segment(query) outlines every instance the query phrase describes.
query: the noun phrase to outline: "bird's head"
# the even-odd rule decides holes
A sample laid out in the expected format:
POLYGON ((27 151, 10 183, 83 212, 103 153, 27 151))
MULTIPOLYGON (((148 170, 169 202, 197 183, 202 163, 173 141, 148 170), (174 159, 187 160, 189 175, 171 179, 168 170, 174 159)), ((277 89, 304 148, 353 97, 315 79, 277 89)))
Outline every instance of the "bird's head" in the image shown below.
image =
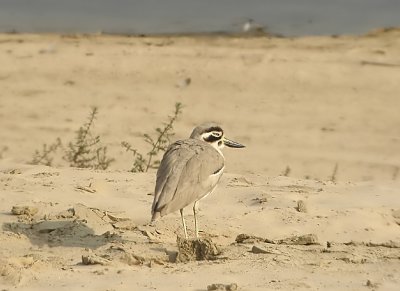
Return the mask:
POLYGON ((190 137, 190 138, 197 139, 204 141, 208 143, 219 151, 226 145, 226 146, 234 148, 241 148, 245 147, 245 146, 237 142, 228 139, 224 136, 224 132, 222 128, 218 124, 214 123, 206 123, 195 127, 190 137))

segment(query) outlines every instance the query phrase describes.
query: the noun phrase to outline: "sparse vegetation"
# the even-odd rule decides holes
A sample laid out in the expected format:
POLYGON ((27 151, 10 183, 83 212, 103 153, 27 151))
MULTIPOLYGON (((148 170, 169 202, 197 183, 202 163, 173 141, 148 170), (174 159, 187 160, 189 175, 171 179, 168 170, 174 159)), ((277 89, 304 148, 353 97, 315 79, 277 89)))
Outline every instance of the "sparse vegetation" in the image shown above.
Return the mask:
POLYGON ((392 176, 392 180, 396 180, 398 176, 400 168, 399 166, 395 166, 393 172, 392 176))
POLYGON ((124 141, 121 144, 127 151, 132 153, 134 160, 132 168, 130 171, 135 172, 146 172, 150 169, 154 168, 158 168, 160 162, 161 161, 155 158, 162 152, 166 151, 170 143, 170 138, 174 135, 173 128, 174 124, 182 112, 182 103, 175 103, 175 109, 173 115, 168 117, 168 121, 163 123, 163 127, 159 127, 155 129, 156 133, 155 137, 152 137, 148 134, 144 134, 143 138, 146 143, 150 145, 150 150, 146 154, 142 154, 128 142, 124 141))
POLYGON ((62 145, 61 139, 57 137, 56 142, 55 142, 49 145, 47 144, 43 144, 42 149, 41 151, 37 150, 35 152, 32 159, 31 164, 42 164, 47 166, 51 166, 53 162, 54 157, 53 156, 62 145))
POLYGON ((91 130, 95 121, 98 110, 96 107, 93 107, 90 114, 88 122, 81 126, 76 133, 76 137, 73 142, 69 142, 63 158, 69 163, 71 167, 86 168, 102 169, 103 170, 107 169, 114 160, 113 158, 107 158, 107 147, 101 145, 101 141, 99 135, 94 136, 91 130))
POLYGON ((284 176, 288 177, 291 171, 291 168, 288 166, 287 166, 281 175, 284 176))
MULTIPOLYGON (((43 144, 42 150, 36 150, 30 163, 33 164, 40 164, 49 166, 53 166, 53 162, 57 155, 65 161, 70 167, 99 169, 103 170, 107 169, 114 160, 107 155, 107 147, 102 145, 100 136, 93 134, 92 129, 98 113, 97 107, 92 107, 88 120, 76 131, 76 135, 74 140, 64 144, 60 138, 57 138, 55 142, 50 144, 43 144)), ((165 152, 171 142, 171 138, 174 134, 174 124, 182 112, 182 103, 176 103, 174 112, 162 126, 156 128, 154 136, 147 134, 143 134, 143 140, 150 146, 149 151, 145 154, 141 153, 129 143, 124 140, 121 144, 128 152, 132 153, 134 160, 132 167, 130 171, 135 172, 147 172, 149 169, 158 168, 161 161, 157 158, 161 152, 165 152)), ((2 151, 0 151, 1 158, 2 151)))
POLYGON ((37 150, 35 152, 31 164, 43 164, 48 166, 52 166, 54 158, 60 148, 63 152, 63 158, 71 167, 99 169, 106 170, 115 159, 107 157, 107 147, 101 145, 101 140, 99 135, 93 135, 92 130, 98 111, 97 107, 93 107, 91 110, 88 121, 77 130, 75 140, 68 143, 67 147, 65 148, 60 138, 57 138, 55 143, 49 144, 51 145, 44 144, 41 151, 37 150))

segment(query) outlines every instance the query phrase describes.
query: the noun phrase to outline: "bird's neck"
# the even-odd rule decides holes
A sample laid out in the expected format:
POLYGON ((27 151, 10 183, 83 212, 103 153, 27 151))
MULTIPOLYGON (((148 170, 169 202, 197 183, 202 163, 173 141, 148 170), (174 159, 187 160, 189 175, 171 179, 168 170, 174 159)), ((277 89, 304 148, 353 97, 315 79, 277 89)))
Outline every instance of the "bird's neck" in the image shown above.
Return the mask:
POLYGON ((222 147, 219 147, 217 143, 213 143, 211 144, 210 144, 213 148, 217 150, 218 152, 222 157, 223 158, 225 159, 223 154, 222 151, 222 147))

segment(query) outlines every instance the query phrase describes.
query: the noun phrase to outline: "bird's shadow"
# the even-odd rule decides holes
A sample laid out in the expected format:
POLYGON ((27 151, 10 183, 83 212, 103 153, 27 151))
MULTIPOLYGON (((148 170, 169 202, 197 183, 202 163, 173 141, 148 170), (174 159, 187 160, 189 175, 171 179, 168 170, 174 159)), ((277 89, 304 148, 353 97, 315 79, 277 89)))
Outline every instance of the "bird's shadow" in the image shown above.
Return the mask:
POLYGON ((171 263, 176 263, 178 254, 178 251, 173 249, 172 250, 165 247, 155 247, 150 249, 159 253, 166 254, 168 257, 168 261, 171 263))
POLYGON ((122 241, 121 236, 115 233, 107 231, 101 234, 96 234, 94 230, 83 221, 63 219, 57 220, 44 220, 36 222, 23 221, 21 222, 9 222, 3 223, 2 227, 3 231, 7 231, 12 232, 18 235, 24 235, 30 240, 31 244, 41 247, 46 245, 52 247, 60 246, 69 247, 82 247, 95 249, 112 241, 122 241))

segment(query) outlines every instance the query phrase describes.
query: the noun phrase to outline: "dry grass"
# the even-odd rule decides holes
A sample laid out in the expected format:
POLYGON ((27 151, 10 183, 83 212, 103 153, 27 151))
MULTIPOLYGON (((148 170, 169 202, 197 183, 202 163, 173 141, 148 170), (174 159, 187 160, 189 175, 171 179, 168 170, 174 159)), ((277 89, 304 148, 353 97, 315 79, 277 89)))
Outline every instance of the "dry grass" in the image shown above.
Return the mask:
POLYGON ((53 161, 59 150, 62 150, 62 157, 71 167, 101 169, 105 171, 114 160, 115 159, 107 157, 107 147, 102 145, 100 136, 93 134, 92 130, 98 111, 97 107, 92 107, 89 117, 87 122, 82 125, 76 132, 76 136, 74 140, 69 142, 66 148, 59 137, 58 137, 55 142, 49 145, 48 144, 44 144, 41 151, 36 150, 30 163, 33 164, 41 164, 49 166, 53 166, 53 161))
POLYGON ((150 169, 157 169, 160 163, 160 160, 156 159, 159 154, 166 151, 171 142, 171 138, 174 134, 173 129, 174 124, 182 112, 182 104, 178 102, 175 105, 175 109, 173 115, 169 116, 167 122, 164 122, 162 127, 157 127, 155 130, 157 134, 153 137, 148 134, 144 134, 143 137, 144 140, 150 147, 149 151, 145 154, 139 153, 137 149, 133 147, 129 142, 123 141, 121 144, 127 151, 132 153, 134 160, 133 165, 130 171, 133 172, 146 172, 150 169))

